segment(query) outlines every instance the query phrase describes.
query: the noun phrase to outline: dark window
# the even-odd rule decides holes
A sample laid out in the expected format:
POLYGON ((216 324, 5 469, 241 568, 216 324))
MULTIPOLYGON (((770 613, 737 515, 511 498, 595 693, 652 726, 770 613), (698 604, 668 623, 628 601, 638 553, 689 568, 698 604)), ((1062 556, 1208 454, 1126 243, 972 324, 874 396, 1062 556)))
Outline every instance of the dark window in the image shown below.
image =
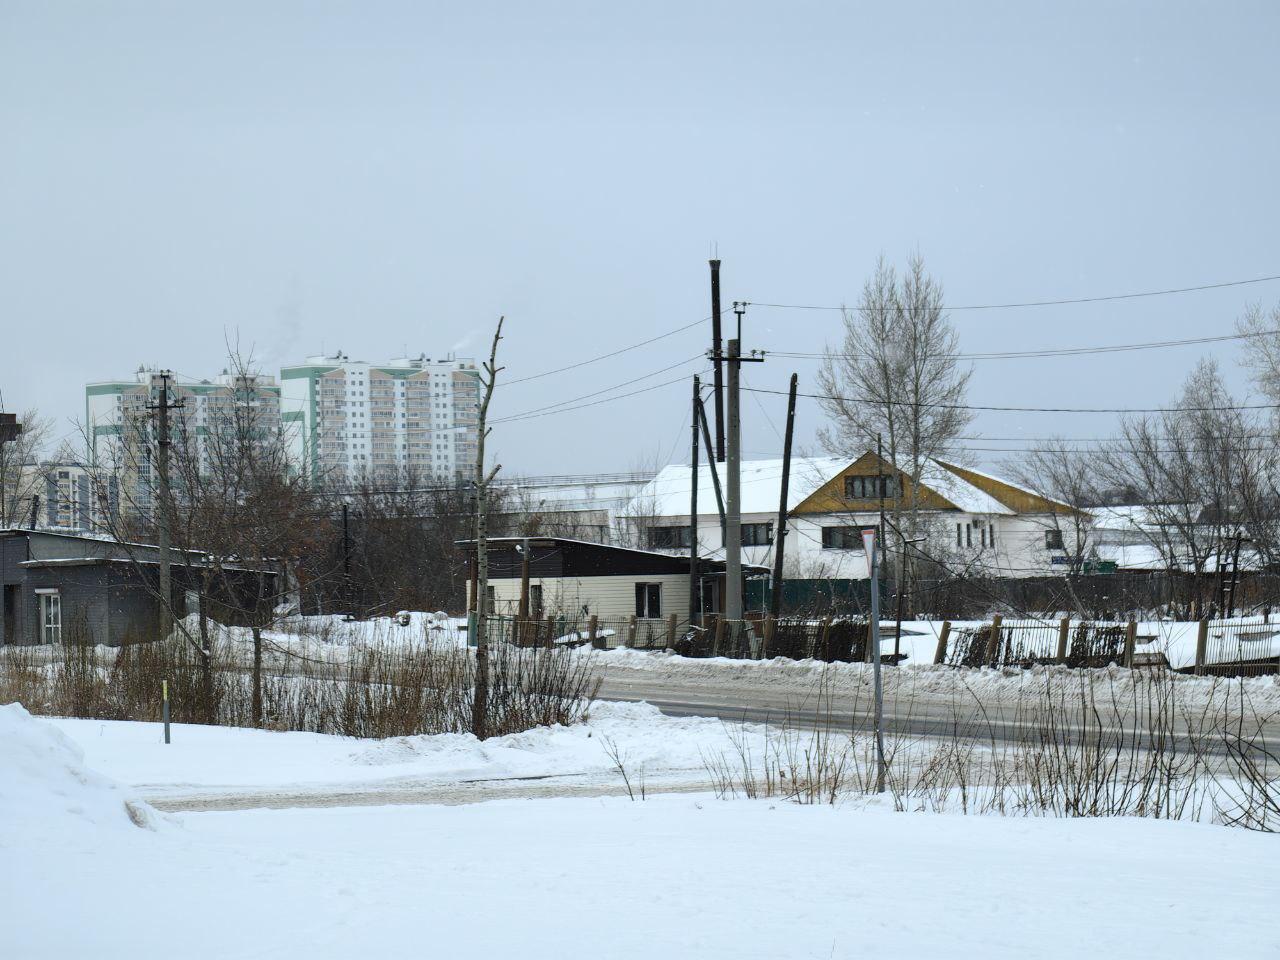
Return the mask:
POLYGON ((741 525, 741 543, 745 546, 764 546, 771 545, 773 541, 773 522, 764 522, 762 523, 749 523, 741 525))
POLYGON ((896 478, 891 476, 846 476, 844 480, 845 488, 845 499, 852 500, 878 499, 882 498, 891 499, 897 496, 897 485, 896 478))
POLYGON ((1047 530, 1045 533, 1045 547, 1049 550, 1060 550, 1064 549, 1063 535, 1061 530, 1047 530))
POLYGON ((972 523, 967 523, 965 528, 966 546, 972 549, 972 523))
POLYGON ((635 583, 636 614, 637 618, 661 618, 661 583, 635 583))
POLYGON ((690 528, 686 526, 660 526, 650 527, 648 531, 649 545, 651 549, 665 549, 686 548, 690 547, 690 528))
POLYGON ((824 549, 833 549, 862 550, 863 546, 861 528, 853 526, 822 527, 822 545, 824 549))
POLYGON ((958 548, 963 546, 963 523, 956 523, 956 545, 958 548))

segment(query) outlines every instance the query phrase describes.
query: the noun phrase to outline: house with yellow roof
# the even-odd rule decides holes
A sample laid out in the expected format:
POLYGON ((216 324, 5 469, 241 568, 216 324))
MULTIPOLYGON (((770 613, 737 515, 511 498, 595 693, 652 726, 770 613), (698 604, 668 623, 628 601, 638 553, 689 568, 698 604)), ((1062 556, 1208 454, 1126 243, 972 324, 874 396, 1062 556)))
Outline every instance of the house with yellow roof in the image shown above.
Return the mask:
MULTIPOLYGON (((914 499, 927 540, 917 546, 922 559, 932 559, 954 572, 975 576, 1022 577, 1060 573, 1065 569, 1064 519, 1073 509, 1018 484, 974 469, 931 457, 913 490, 911 474, 869 451, 854 459, 823 457, 793 457, 786 508, 785 578, 790 579, 865 579, 868 574, 860 530, 878 525, 881 509, 891 517, 895 501, 905 505, 914 499)), ((689 554, 692 475, 689 465, 665 467, 641 489, 624 514, 630 541, 647 549, 689 554)), ((754 460, 742 462, 741 489, 743 563, 771 565, 776 538, 782 471, 782 460, 754 460)), ((700 465, 696 511, 699 556, 723 556, 721 524, 710 465, 700 465)), ((715 465, 722 487, 724 463, 715 465)), ((886 536, 893 547, 895 536, 890 528, 886 536)))

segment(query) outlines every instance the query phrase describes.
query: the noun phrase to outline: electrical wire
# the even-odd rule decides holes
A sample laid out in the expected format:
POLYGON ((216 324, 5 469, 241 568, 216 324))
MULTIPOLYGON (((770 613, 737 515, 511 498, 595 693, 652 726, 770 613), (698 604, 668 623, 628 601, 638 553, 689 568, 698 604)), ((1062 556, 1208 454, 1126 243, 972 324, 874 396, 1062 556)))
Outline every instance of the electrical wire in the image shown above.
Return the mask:
MULTIPOLYGON (((1128 352, 1249 339, 1280 334, 1280 329, 1248 333, 1242 333, 1209 337, 1104 346, 1064 348, 1049 348, 1034 350, 940 355, 939 359, 965 360, 970 361, 1012 359, 1028 359, 1070 356, 1084 356, 1113 353, 1128 352)), ((801 359, 823 359, 827 357, 857 359, 867 359, 864 355, 840 353, 765 350, 767 356, 801 359)))
POLYGON ((493 424, 528 418, 533 415, 554 412, 556 408, 593 398, 625 386, 631 385, 688 364, 703 358, 703 354, 698 354, 655 371, 581 396, 536 408, 489 421, 493 424))
MULTIPOLYGON (((1029 407, 928 403, 919 403, 903 400, 876 400, 825 394, 799 393, 796 395, 811 399, 828 400, 879 406, 884 405, 907 407, 994 412, 1047 413, 1100 414, 1165 413, 1172 408, 1111 408, 1029 407)), ((1192 406, 1180 406, 1173 408, 1180 412, 1217 412, 1274 409, 1280 408, 1280 404, 1255 404, 1250 405, 1192 406)), ((786 395, 788 391, 741 387, 752 392, 779 395, 786 395)))
MULTIPOLYGON (((956 311, 992 310, 1080 304, 1106 302, 1189 293, 1248 285, 1280 280, 1280 274, 1264 277, 1150 291, 1110 295, 1020 302, 941 306, 940 309, 956 311)), ((755 301, 746 301, 747 305, 767 308, 830 311, 861 311, 865 308, 855 306, 770 303, 755 301)))

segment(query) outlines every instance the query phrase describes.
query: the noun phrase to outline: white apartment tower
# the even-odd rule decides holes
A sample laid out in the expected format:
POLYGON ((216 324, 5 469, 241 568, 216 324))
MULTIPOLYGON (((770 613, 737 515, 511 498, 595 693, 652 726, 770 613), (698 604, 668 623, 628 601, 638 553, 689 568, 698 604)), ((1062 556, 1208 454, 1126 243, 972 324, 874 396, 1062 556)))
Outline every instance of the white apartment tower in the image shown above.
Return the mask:
POLYGON ((432 361, 424 355, 375 363, 354 360, 341 352, 307 358, 306 363, 281 370, 282 417, 298 462, 305 464, 315 485, 345 485, 369 478, 414 475, 452 482, 471 476, 477 451, 479 387, 478 371, 472 361, 453 358, 432 361))

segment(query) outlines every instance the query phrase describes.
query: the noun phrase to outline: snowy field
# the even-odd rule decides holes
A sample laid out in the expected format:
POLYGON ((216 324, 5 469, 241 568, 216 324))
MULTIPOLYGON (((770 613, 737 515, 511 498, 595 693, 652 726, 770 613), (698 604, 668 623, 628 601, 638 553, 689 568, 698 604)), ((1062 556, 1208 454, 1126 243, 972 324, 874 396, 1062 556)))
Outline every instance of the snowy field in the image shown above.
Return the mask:
POLYGON ((181 726, 166 747, 156 724, 34 719, 16 706, 0 707, 0 883, 6 958, 443 956, 780 958, 897 957, 1274 957, 1280 955, 1278 837, 1205 824, 1130 819, 1060 820, 903 813, 866 801, 807 806, 776 800, 718 800, 708 793, 651 796, 643 801, 604 797, 526 797, 460 805, 415 804, 161 813, 138 801, 235 791, 377 786, 408 780, 440 784, 542 777, 618 783, 606 745, 659 778, 698 768, 703 754, 728 744, 726 728, 711 720, 663 718, 643 705, 596 706, 588 723, 571 729, 538 730, 481 744, 461 735, 383 741, 181 726))

